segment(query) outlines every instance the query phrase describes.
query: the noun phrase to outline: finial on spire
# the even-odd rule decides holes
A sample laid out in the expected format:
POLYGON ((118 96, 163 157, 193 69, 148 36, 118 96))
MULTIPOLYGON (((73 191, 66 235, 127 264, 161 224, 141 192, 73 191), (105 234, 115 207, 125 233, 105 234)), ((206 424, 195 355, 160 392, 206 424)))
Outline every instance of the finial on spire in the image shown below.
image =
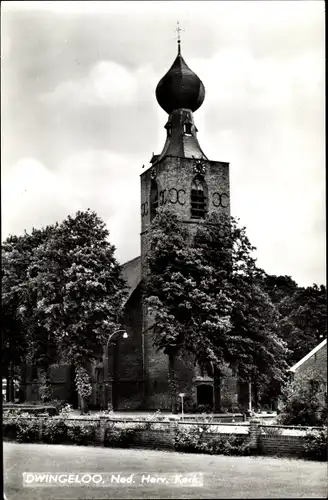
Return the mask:
POLYGON ((181 53, 181 41, 180 32, 183 31, 185 31, 180 28, 179 20, 178 22, 177 20, 177 29, 176 27, 177 35, 178 51, 178 55, 182 54, 181 53))

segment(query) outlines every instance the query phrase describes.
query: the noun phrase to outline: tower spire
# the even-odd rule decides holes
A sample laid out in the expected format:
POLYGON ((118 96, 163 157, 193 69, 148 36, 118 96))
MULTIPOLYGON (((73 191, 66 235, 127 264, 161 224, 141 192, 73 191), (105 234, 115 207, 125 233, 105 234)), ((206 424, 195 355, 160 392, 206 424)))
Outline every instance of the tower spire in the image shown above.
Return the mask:
POLYGON ((176 27, 177 35, 178 51, 178 55, 181 55, 181 41, 180 32, 183 31, 180 27, 179 21, 177 21, 177 29, 176 27))

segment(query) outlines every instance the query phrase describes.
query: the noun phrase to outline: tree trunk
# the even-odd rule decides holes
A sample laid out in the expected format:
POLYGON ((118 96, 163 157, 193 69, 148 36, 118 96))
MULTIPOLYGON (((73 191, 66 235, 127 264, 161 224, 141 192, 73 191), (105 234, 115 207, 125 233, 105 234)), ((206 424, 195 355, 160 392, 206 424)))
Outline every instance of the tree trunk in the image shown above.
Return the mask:
POLYGON ((168 376, 169 386, 169 391, 171 403, 171 410, 173 414, 177 414, 177 391, 176 384, 175 363, 175 355, 171 353, 169 353, 169 372, 168 376))
POLYGON ((254 403, 255 409, 258 413, 259 407, 259 401, 258 386, 256 381, 255 380, 253 384, 254 394, 254 403))
POLYGON ((7 382, 8 386, 8 401, 10 402, 14 402, 15 399, 14 394, 14 371, 12 363, 10 363, 8 373, 8 378, 7 382))
POLYGON ((84 399, 81 395, 80 397, 80 414, 83 415, 86 413, 86 404, 85 397, 84 399))

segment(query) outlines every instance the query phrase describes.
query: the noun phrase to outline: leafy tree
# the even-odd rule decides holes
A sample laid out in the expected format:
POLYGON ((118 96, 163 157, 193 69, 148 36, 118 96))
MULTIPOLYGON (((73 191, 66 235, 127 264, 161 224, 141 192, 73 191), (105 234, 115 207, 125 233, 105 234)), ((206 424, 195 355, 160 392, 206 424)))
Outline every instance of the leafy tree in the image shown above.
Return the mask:
POLYGON ((304 376, 290 382, 283 388, 281 399, 278 420, 282 425, 291 425, 318 426, 327 425, 327 394, 325 388, 326 381, 319 377, 315 380, 310 380, 304 376))
MULTIPOLYGON (((206 336, 201 343, 197 330, 203 318, 198 315, 201 311, 200 304, 208 298, 199 287, 203 270, 201 260, 192 247, 185 243, 191 238, 184 225, 180 223, 176 215, 167 209, 160 209, 152 224, 147 263, 149 274, 144 284, 145 301, 155 320, 154 327, 154 344, 169 357, 169 389, 171 397, 172 411, 176 411, 176 387, 174 362, 177 355, 185 350, 194 353, 203 358, 206 354, 210 358, 215 356, 211 349, 211 344, 206 336), (197 310, 192 310, 196 303, 197 310)), ((206 327, 211 329, 211 320, 217 314, 218 304, 211 304, 207 301, 208 319, 206 327)), ((222 331, 226 328, 225 323, 218 317, 222 331)))
POLYGON ((202 250, 202 261, 212 268, 217 277, 215 286, 225 293, 232 305, 230 316, 231 328, 224 341, 224 359, 232 366, 238 368, 239 379, 243 381, 251 381, 255 392, 256 406, 267 385, 268 386, 283 384, 286 378, 286 371, 288 367, 286 363, 286 344, 278 337, 279 312, 261 285, 264 274, 262 270, 257 267, 254 255, 254 248, 249 241, 246 234, 246 229, 239 227, 238 220, 231 218, 220 218, 215 214, 211 214, 207 223, 200 227, 194 243, 198 245, 200 240, 202 250))
POLYGON ((271 299, 274 304, 280 304, 286 297, 290 297, 297 291, 298 287, 297 283, 289 276, 283 276, 269 275, 264 272, 261 278, 261 287, 267 292, 271 299))
MULTIPOLYGON (((197 362, 203 366, 209 362, 220 371, 220 365, 226 362, 239 369, 240 376, 248 380, 274 377, 280 381, 284 378, 286 350, 284 344, 276 335, 277 321, 277 312, 268 295, 259 288, 258 284, 261 273, 252 254, 254 249, 249 242, 244 228, 239 228, 237 221, 231 218, 219 218, 213 213, 205 222, 199 224, 195 235, 191 236, 186 227, 169 209, 159 209, 152 225, 147 263, 150 272, 145 284, 146 303, 151 307, 155 322, 155 344, 172 358, 179 353, 186 351, 192 354, 197 362)), ((175 367, 170 363, 171 378, 175 367)), ((174 390, 171 394, 174 401, 174 390)))
POLYGON ((327 315, 327 310, 326 287, 322 285, 318 286, 314 284, 313 286, 304 288, 300 287, 296 290, 292 296, 286 296, 279 305, 279 309, 282 316, 280 323, 280 336, 285 339, 290 349, 291 354, 288 360, 291 365, 299 361, 321 341, 327 336, 327 325, 326 321, 327 315))
POLYGON ((91 210, 84 212, 78 211, 75 217, 68 216, 56 229, 45 242, 36 249, 28 269, 29 285, 37 296, 36 314, 38 323, 48 335, 48 341, 56 346, 62 359, 76 368, 76 384, 81 397, 82 405, 86 404, 86 399, 90 391, 90 382, 87 372, 88 364, 96 359, 106 342, 109 335, 116 330, 125 293, 125 283, 121 275, 121 269, 114 256, 115 248, 108 240, 109 233, 103 221, 91 210))
MULTIPOLYGON (((28 292, 28 280, 27 271, 33 257, 33 253, 38 246, 44 242, 55 229, 55 226, 48 226, 40 230, 33 228, 31 234, 26 233, 21 236, 10 235, 2 244, 2 324, 3 346, 2 353, 3 373, 7 378, 10 386, 13 381, 13 372, 27 360, 35 361, 34 347, 39 354, 44 352, 47 345, 39 327, 34 319, 36 302, 28 292), (31 342, 32 338, 38 339, 37 348, 35 343, 31 342)), ((10 400, 13 396, 13 390, 10 390, 10 400)))
POLYGON ((327 326, 326 322, 327 310, 326 287, 316 285, 305 287, 299 287, 291 277, 287 276, 275 276, 266 274, 262 276, 261 285, 265 291, 269 294, 272 300, 276 305, 280 314, 278 333, 281 338, 286 341, 289 349, 288 363, 291 365, 297 362, 318 344, 321 340, 327 336, 327 326))

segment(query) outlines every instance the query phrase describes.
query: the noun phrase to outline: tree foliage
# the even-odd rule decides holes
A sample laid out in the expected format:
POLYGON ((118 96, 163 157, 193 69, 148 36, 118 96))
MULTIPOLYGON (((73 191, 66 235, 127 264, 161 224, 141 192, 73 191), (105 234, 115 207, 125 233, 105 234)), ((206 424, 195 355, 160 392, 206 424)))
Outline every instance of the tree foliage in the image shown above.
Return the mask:
POLYGON ((56 226, 48 226, 40 230, 33 228, 31 234, 26 233, 21 236, 10 235, 2 244, 2 323, 3 345, 2 356, 3 366, 6 371, 10 363, 18 366, 28 358, 34 358, 43 351, 45 344, 41 329, 36 320, 35 313, 35 303, 28 279, 28 269, 32 261, 34 252, 55 230, 56 226), (37 346, 33 339, 38 339, 37 346))
POLYGON ((276 305, 280 315, 278 330, 279 336, 286 342, 289 349, 288 364, 292 365, 300 360, 327 336, 327 306, 326 287, 316 285, 305 287, 299 287, 289 276, 276 276, 264 275, 262 285, 276 305))
POLYGON ((37 312, 40 323, 49 334, 65 360, 77 366, 84 366, 89 361, 94 360, 109 336, 116 327, 125 294, 125 284, 121 275, 121 270, 114 256, 115 247, 108 242, 108 232, 103 221, 92 211, 77 212, 75 217, 70 216, 60 224, 51 237, 35 251, 33 260, 28 269, 30 281, 38 296, 37 305, 37 312))
POLYGON ((283 425, 291 425, 318 426, 327 425, 327 404, 326 381, 318 376, 312 381, 308 377, 304 376, 298 378, 294 381, 289 382, 283 389, 280 404, 278 421, 283 425))
POLYGON ((115 248, 108 240, 109 234, 104 223, 93 211, 88 210, 84 212, 78 211, 75 217, 68 216, 62 223, 18 237, 12 236, 5 241, 2 248, 3 264, 3 314, 5 318, 5 359, 18 364, 23 360, 33 364, 42 364, 45 370, 54 359, 61 359, 76 366, 79 380, 84 381, 85 375, 84 370, 89 362, 96 358, 120 320, 119 316, 126 292, 125 283, 121 275, 121 269, 114 256, 115 248))
POLYGON ((159 209, 152 224, 147 261, 149 272, 145 285, 145 294, 146 302, 152 311, 155 322, 155 341, 157 346, 165 352, 177 354, 186 351, 192 354, 201 365, 210 362, 219 369, 220 365, 226 362, 239 369, 240 377, 249 380, 274 377, 278 380, 283 380, 286 367, 286 349, 284 343, 277 335, 278 313, 268 294, 258 286, 262 271, 257 268, 253 253, 254 249, 247 238, 245 228, 240 228, 237 221, 232 218, 220 218, 212 213, 204 223, 199 223, 195 234, 191 236, 186 226, 168 209, 159 209))

